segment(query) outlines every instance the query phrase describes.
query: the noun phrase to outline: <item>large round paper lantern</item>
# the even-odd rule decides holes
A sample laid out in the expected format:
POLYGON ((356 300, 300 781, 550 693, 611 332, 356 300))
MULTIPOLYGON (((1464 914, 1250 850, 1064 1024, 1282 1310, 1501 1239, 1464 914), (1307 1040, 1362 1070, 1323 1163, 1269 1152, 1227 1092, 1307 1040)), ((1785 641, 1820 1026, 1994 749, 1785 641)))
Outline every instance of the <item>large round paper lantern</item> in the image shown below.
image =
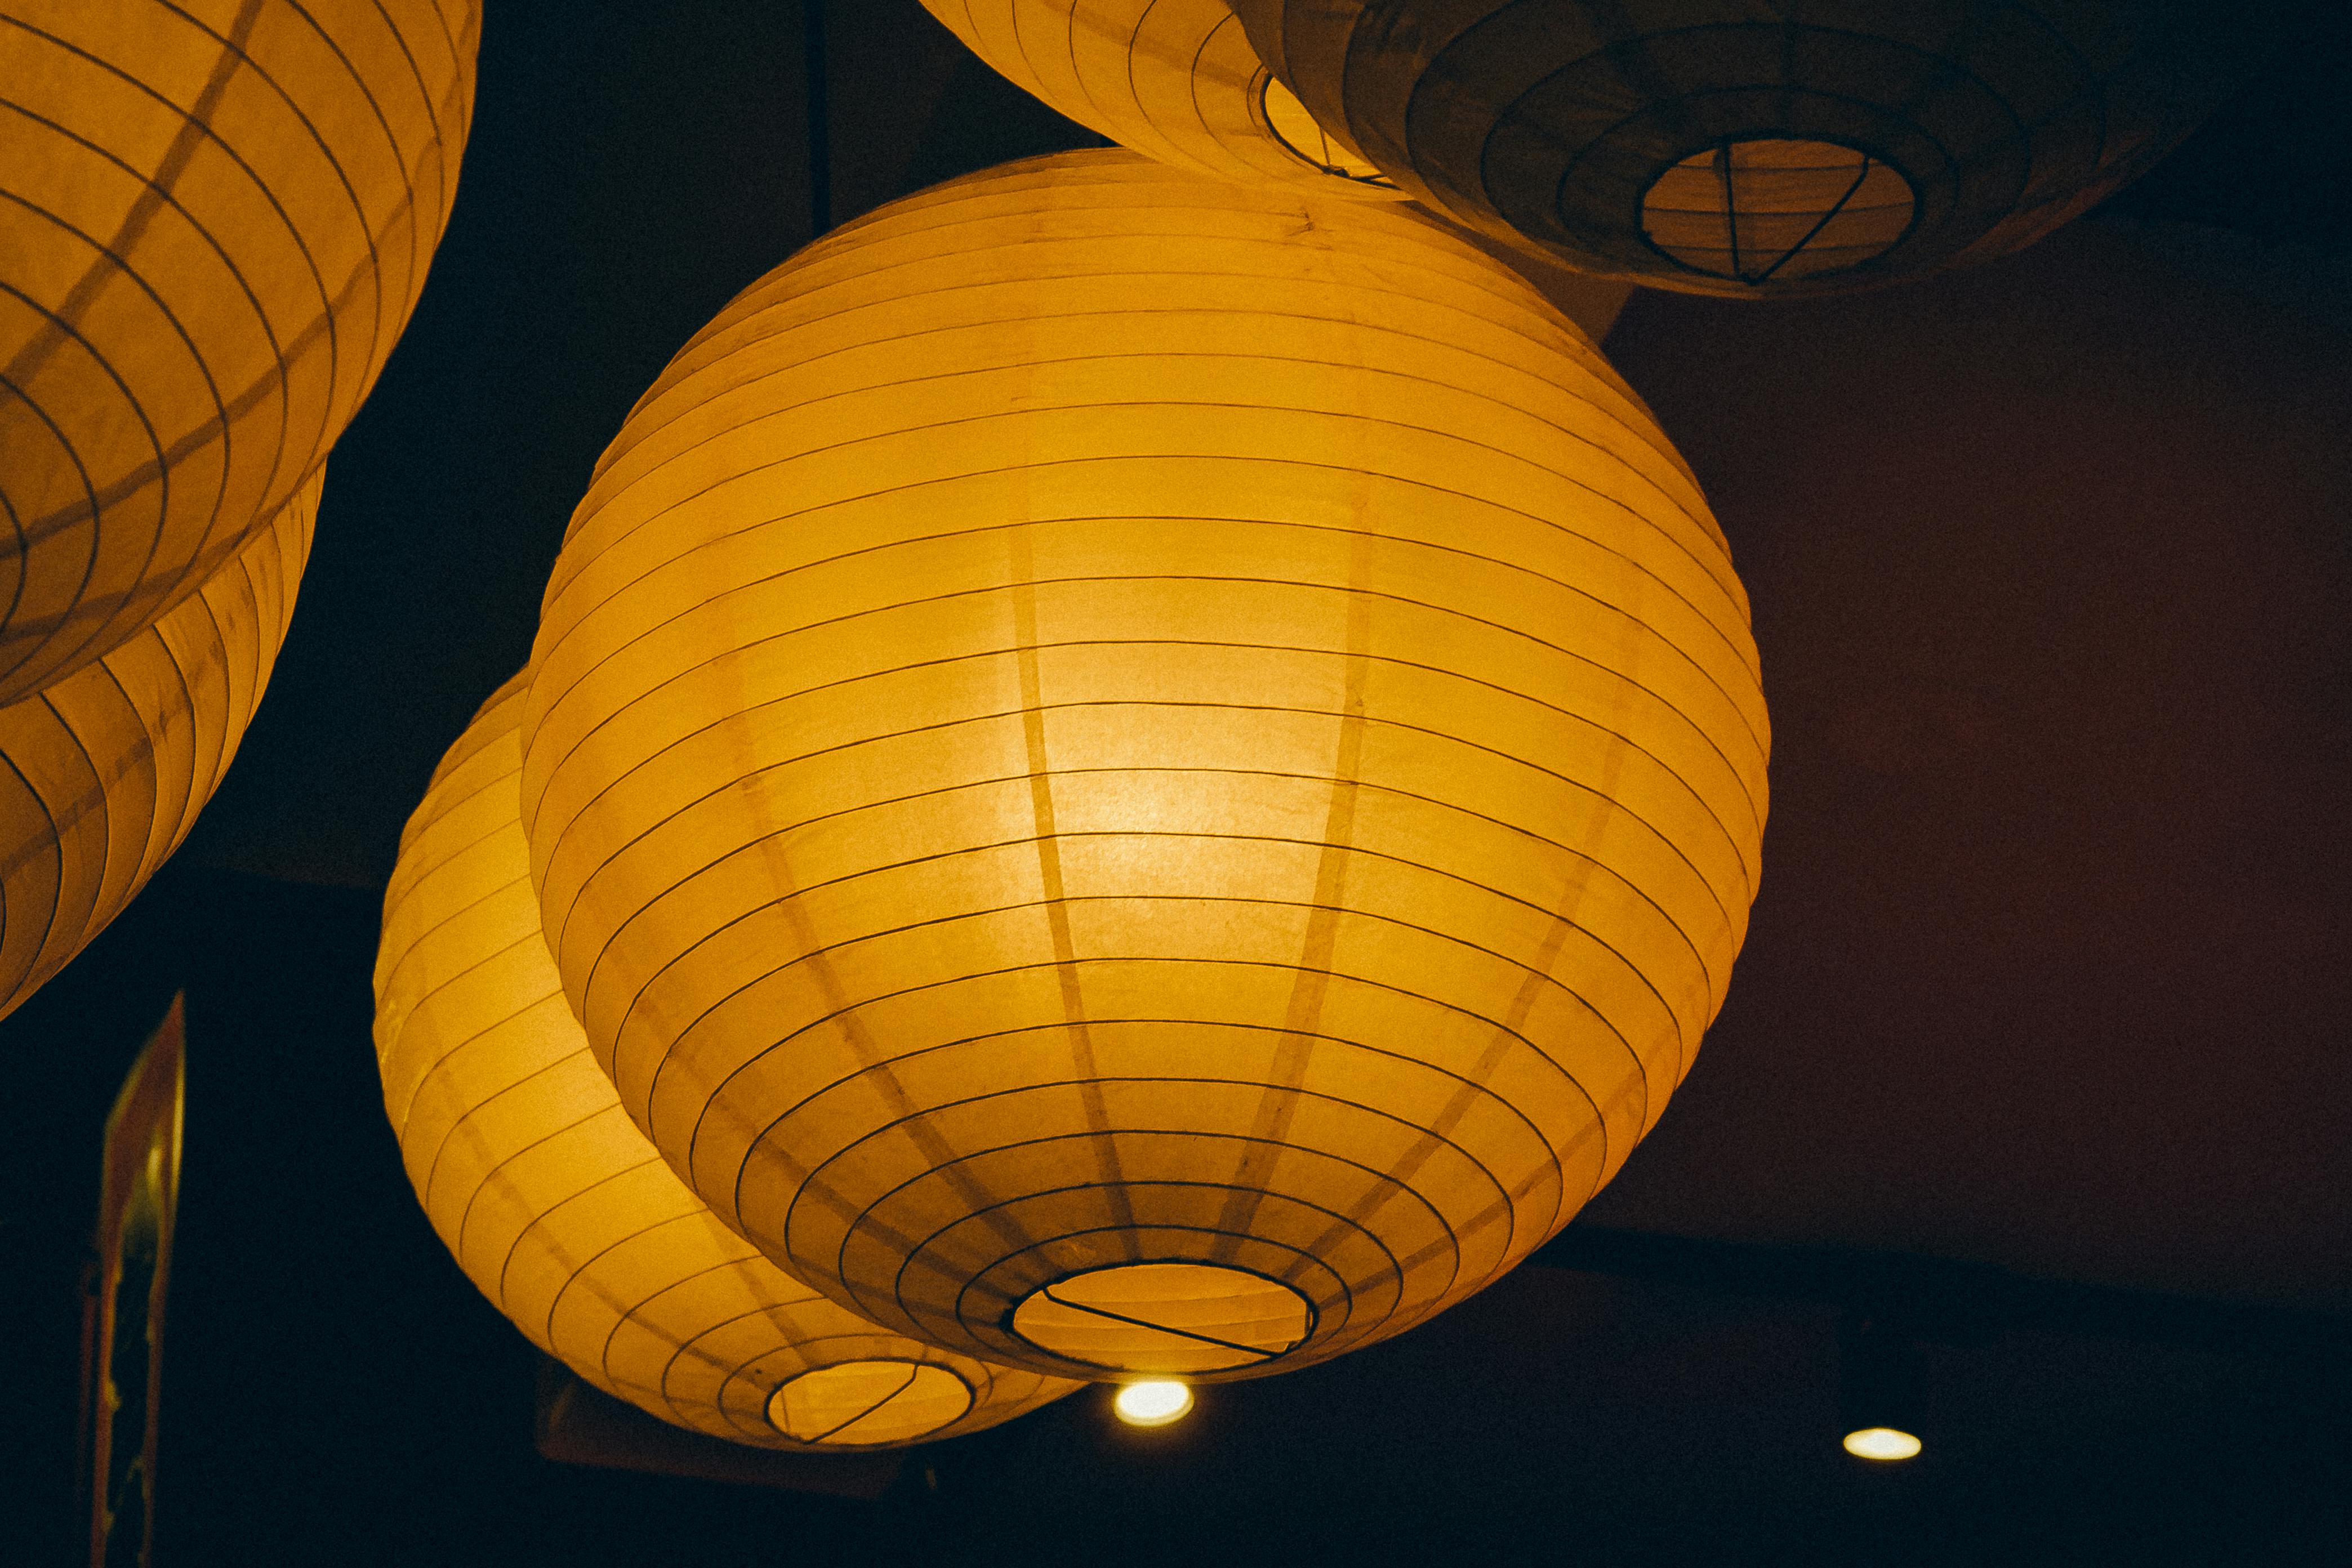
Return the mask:
POLYGON ((1131 149, 1191 172, 1244 181, 1294 184, 1328 195, 1401 201, 1403 193, 1352 150, 1333 141, 1262 62, 1224 0, 922 0, 927 9, 993 68, 1061 113, 1131 149))
POLYGON ((214 573, 198 593, 96 664, 0 710, 0 1016, 5 1016, 73 958, 117 916, 179 846, 221 781, 263 694, 290 619, 310 546, 322 470, 319 470, 272 522, 214 573))
POLYGON ((470 111, 479 0, 246 0, 187 6, 157 0, 0 0, 0 702, 17 699, 101 658, 192 594, 310 479, 371 387, 413 307, 450 206, 470 111))
POLYGON ((1394 1333, 1484 1286, 1560 1227, 1658 1118, 1723 995, 1758 877, 1768 731, 1743 593, 1699 490, 1647 413, 1586 341, 1508 269, 1410 211, 1206 181, 1110 150, 1015 163, 903 200, 814 245, 738 297, 639 401, 576 513, 546 600, 527 721, 523 801, 548 935, 569 996, 631 1113, 727 1224, 845 1306, 940 1346, 1068 1375, 1242 1376, 1309 1363, 1394 1333))
POLYGON ((1821 0, 1765 5, 1718 0, 1231 0, 1260 54, 1318 121, 1410 193, 1465 225, 1533 247, 1580 268, 1669 289, 1737 296, 1811 293, 1866 286, 2011 252, 2047 233, 2151 165, 2217 101, 2254 44, 2252 8, 2194 0, 1821 0))
POLYGON ((629 1121, 572 1018, 541 934, 519 812, 520 677, 494 695, 445 760, 407 829, 388 895, 376 978, 376 1036, 386 1100, 408 1173, 436 1229, 479 1289, 531 1339, 593 1384, 678 1426, 757 1447, 818 1449, 887 1446, 979 1430, 1060 1396, 1078 1384, 950 1355, 874 1328, 790 1279, 716 1221, 629 1121))

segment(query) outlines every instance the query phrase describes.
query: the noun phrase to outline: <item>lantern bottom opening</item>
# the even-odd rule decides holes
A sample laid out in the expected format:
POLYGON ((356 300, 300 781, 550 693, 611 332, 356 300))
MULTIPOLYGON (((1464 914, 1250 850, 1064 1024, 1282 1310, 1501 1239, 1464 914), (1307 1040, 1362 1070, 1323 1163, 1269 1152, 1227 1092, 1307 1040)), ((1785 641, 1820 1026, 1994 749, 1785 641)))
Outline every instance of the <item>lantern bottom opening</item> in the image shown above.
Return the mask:
POLYGON ((904 1360, 877 1358, 844 1363, 805 1373, 781 1384, 770 1397, 767 1416, 778 1431, 796 1441, 838 1447, 866 1447, 913 1442, 956 1423, 971 1410, 973 1391, 953 1372, 942 1366, 904 1360))
POLYGON ((1307 1299, 1288 1285, 1245 1269, 1195 1262, 1140 1262, 1085 1271, 1040 1287, 1016 1303, 1007 1323, 1013 1335, 1055 1356, 1122 1373, 1161 1374, 1202 1373, 1264 1364, 1293 1351, 1312 1334, 1316 1313, 1307 1299))

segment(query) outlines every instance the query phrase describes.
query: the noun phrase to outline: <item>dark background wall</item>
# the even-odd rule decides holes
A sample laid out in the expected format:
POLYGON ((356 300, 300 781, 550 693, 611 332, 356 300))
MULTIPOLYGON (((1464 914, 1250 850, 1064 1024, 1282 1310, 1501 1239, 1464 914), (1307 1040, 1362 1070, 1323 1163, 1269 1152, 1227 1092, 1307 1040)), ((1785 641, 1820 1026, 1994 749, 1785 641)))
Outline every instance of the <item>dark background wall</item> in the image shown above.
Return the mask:
MULTIPOLYGON (((274 689, 226 789, 142 902, 0 1034, 0 1563, 68 1560, 77 1275, 96 1195, 98 1128, 131 1055, 177 986, 189 990, 190 1147, 166 1358, 161 1559, 167 1563, 615 1563, 1049 1560, 2334 1563, 2352 1536, 2344 1347, 2352 1296, 2352 1058, 2343 1047, 2352 950, 2351 777, 2352 324, 2343 21, 2332 14, 2151 178, 2030 253, 1968 274, 1855 300, 1765 308, 1638 295, 1607 344, 1706 483, 1751 591, 1778 733, 1766 888, 1727 1011, 1662 1128, 1542 1264, 1402 1341, 1308 1373, 1213 1392, 1193 1422, 1148 1439, 1110 1426, 1091 1395, 929 1455, 878 1504, 556 1467, 531 1452, 532 1352, 463 1280, 415 1208, 381 1112, 367 1034, 377 901, 401 826, 442 748, 527 652, 541 583, 596 452, 678 343, 810 233, 798 9, 747 0, 672 6, 489 1, 478 121, 455 220, 413 328, 331 466, 318 551, 274 689), (1868 1474, 1835 1451, 1835 1330, 1842 1305, 1892 1289, 1924 1326, 1933 1396, 1929 1454, 1906 1472, 1868 1474)), ((831 6, 838 216, 970 168, 1091 140, 997 81, 906 0, 831 6)))
POLYGON ((878 1502, 550 1464, 531 1447, 535 1352, 466 1282, 425 1225, 402 1174, 367 1046, 373 895, 182 867, 7 1025, 0 1121, 9 1204, 0 1562, 69 1563, 77 1274, 93 1202, 98 1128, 129 1051, 181 983, 189 988, 189 1142, 166 1343, 158 1562, 168 1564, 638 1568, 642 1565, 1045 1562, 1815 1563, 2336 1563, 2352 1531, 2352 1459, 2340 1420, 2348 1384, 2341 1321, 2095 1291, 2053 1299, 2034 1282, 1843 1250, 1670 1248, 1564 1243, 1479 1297, 1403 1339, 1295 1375, 1207 1390, 1193 1418, 1158 1434, 1120 1428, 1088 1392, 994 1432, 921 1451, 878 1502), (1930 1450, 1912 1468, 1874 1473, 1836 1449, 1839 1300, 1902 1302, 1926 1328, 1930 1450))

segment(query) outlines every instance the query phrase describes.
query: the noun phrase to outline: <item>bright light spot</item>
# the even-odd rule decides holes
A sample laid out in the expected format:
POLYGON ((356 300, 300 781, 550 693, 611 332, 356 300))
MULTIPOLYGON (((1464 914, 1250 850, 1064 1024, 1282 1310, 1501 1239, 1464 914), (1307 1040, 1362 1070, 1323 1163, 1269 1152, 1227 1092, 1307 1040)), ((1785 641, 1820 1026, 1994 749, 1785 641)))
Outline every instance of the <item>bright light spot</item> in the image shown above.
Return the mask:
POLYGON ((1143 1381, 1122 1385, 1113 1403, 1120 1420, 1137 1426, 1157 1426, 1171 1424, 1183 1417, 1192 1407, 1195 1399, 1189 1385, 1175 1381, 1143 1381))
POLYGON ((1846 1434, 1842 1444, 1847 1452, 1859 1458, 1878 1461, 1896 1461, 1911 1459, 1922 1451, 1920 1439, 1912 1434, 1887 1427, 1870 1427, 1846 1434))

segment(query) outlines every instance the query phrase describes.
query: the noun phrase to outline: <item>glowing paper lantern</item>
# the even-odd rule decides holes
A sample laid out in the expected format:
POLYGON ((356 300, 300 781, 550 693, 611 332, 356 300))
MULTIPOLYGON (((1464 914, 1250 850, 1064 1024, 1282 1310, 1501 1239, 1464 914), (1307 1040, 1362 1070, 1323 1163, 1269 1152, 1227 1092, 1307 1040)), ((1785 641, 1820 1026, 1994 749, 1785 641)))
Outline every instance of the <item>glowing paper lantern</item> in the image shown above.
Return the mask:
POLYGON ((1732 0, 1232 0, 1260 54, 1320 122, 1411 194, 1462 223, 1544 251, 1578 268, 1676 289, 1731 295, 1830 292, 1992 258, 2025 247, 2147 168, 2218 100, 2252 42, 2252 8, 2192 0, 1847 0, 1832 5, 1749 5, 1732 0))
POLYGON ((674 1424, 746 1444, 779 1448, 885 1446, 979 1430, 1051 1400, 1078 1385, 950 1356, 875 1329, 785 1276, 714 1219, 627 1120, 571 1016, 541 935, 517 795, 521 678, 496 693, 445 760, 407 830, 389 892, 376 978, 376 1035, 387 1104, 409 1174, 436 1230, 472 1279, 530 1338, 592 1383, 674 1424))
MULTIPOLYGON (((995 69, 1057 110, 1129 148, 1188 172, 1249 183, 1286 184, 1320 196, 1401 202, 1404 195, 1357 152, 1328 135, 1259 59, 1224 0, 924 0, 928 9, 995 69)), ((1596 338, 1605 334, 1631 289, 1569 271, 1549 259, 1479 237, 1475 241, 1522 273, 1552 302, 1596 338)))
POLYGON ((91 663, 193 593, 308 480, 367 393, 409 315, 450 206, 471 104, 478 0, 245 0, 184 6, 150 0, 0 0, 0 701, 14 700, 91 663))
POLYGON ((1260 60, 1224 0, 922 0, 927 9, 993 68, 1061 113, 1135 151, 1188 171, 1230 179, 1297 185, 1329 195, 1400 201, 1402 193, 1350 149, 1333 141, 1260 60))
POLYGON ((1484 1286, 1560 1227, 1656 1120, 1721 1000, 1757 879, 1768 731, 1744 595, 1699 490, 1647 413, 1585 340, 1502 266, 1409 211, 1196 180, 1118 152, 1011 164, 902 201, 814 245, 745 292, 684 351, 631 415, 576 514, 546 600, 527 721, 523 803, 548 937, 575 1011, 632 1114, 728 1225, 845 1306, 929 1342, 1045 1371, 1234 1376, 1303 1364, 1394 1333, 1484 1286))
POLYGON ((262 695, 289 622, 311 539, 321 471, 312 477, 267 531, 250 540, 190 598, 97 664, 0 710, 0 1016, 5 1016, 72 959, 118 915, 178 847, 223 778, 262 695))

